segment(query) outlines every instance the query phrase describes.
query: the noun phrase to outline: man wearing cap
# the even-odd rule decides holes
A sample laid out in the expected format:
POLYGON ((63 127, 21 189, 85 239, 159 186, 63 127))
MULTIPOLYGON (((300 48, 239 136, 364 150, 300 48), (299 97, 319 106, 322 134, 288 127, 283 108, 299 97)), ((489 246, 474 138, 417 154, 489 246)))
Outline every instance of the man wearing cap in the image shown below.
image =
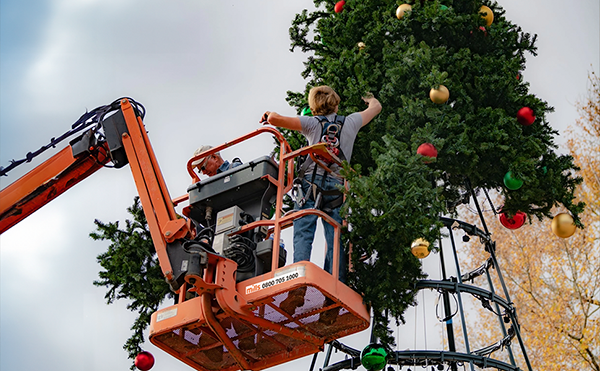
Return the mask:
MULTIPOLYGON (((200 160, 197 160, 192 163, 192 167, 196 169, 199 172, 210 177, 236 167, 242 164, 241 160, 239 158, 235 158, 231 163, 227 160, 223 160, 221 156, 220 157, 220 152, 217 152, 200 160)), ((209 150, 214 147, 208 145, 201 145, 194 153, 194 157, 204 152, 209 150)))

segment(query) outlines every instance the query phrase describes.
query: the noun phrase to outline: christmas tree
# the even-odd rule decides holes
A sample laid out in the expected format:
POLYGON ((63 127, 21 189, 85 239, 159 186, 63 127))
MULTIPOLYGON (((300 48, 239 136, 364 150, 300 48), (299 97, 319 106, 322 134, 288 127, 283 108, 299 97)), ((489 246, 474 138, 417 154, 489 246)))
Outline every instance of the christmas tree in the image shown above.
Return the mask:
MULTIPOLYGON (((311 87, 324 84, 332 87, 342 98, 339 113, 343 115, 365 109, 360 97, 372 92, 381 102, 383 110, 372 123, 362 129, 355 144, 351 167, 345 168, 350 185, 345 210, 351 229, 346 235, 352 245, 353 272, 350 283, 374 310, 374 334, 384 343, 392 343, 387 326, 389 316, 403 322, 404 310, 415 302, 415 283, 424 277, 418 259, 410 253, 411 242, 419 238, 434 242, 440 238, 439 216, 453 214, 456 206, 464 202, 471 189, 498 190, 503 198, 502 211, 511 217, 519 211, 539 218, 552 217, 552 208, 558 206, 570 211, 577 225, 584 204, 574 202, 574 190, 581 179, 574 174, 577 169, 571 156, 557 154, 553 136, 558 134, 545 118, 552 109, 548 103, 530 93, 523 75, 526 53, 536 54, 535 38, 510 22, 499 4, 478 0, 415 1, 408 4, 387 0, 350 0, 342 2, 315 0, 316 12, 304 11, 296 16, 290 29, 293 50, 298 48, 309 55, 303 75, 307 80, 306 92, 288 92, 288 101, 300 114, 307 106, 307 92, 311 87)), ((292 133, 287 133, 292 144, 303 143, 292 133)))

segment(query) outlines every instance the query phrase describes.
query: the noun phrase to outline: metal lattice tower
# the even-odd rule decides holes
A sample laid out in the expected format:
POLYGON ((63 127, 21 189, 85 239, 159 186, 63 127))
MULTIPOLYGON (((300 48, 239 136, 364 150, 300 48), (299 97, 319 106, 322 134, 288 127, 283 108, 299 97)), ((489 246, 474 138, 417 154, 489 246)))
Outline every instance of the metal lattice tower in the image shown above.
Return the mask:
MULTIPOLYGON (((467 183, 466 203, 470 198, 475 205, 482 228, 460 220, 444 217, 440 218, 448 235, 450 243, 443 246, 440 239, 439 254, 441 269, 441 280, 422 280, 417 283, 417 290, 430 289, 438 291, 442 298, 444 326, 447 334, 447 346, 438 350, 397 350, 388 356, 387 366, 397 366, 406 370, 417 367, 432 367, 439 370, 472 370, 489 368, 510 371, 524 370, 533 371, 521 334, 516 309, 510 298, 496 255, 496 243, 492 239, 474 189, 467 183), (496 317, 499 325, 490 325, 498 339, 494 344, 478 349, 471 349, 466 323, 464 299, 467 295, 479 300, 482 306, 496 317), (477 268, 462 274, 455 238, 455 233, 462 233, 466 241, 472 237, 477 238, 483 247, 480 259, 483 263, 477 268), (463 351, 457 351, 452 318, 456 315, 460 316, 463 351), (509 362, 500 361, 494 357, 500 349, 508 353, 509 362), (446 259, 453 262, 456 277, 447 275, 446 259), (474 279, 485 275, 487 287, 484 288, 474 284, 474 279), (512 347, 518 347, 522 358, 518 363, 512 347), (498 294, 494 286, 493 273, 501 286, 498 294), (443 256, 450 252, 451 256, 443 256), (452 309, 453 303, 456 309, 452 309)), ((322 371, 335 371, 345 369, 357 369, 361 364, 361 351, 348 346, 338 341, 333 341, 327 349, 322 371), (334 349, 346 353, 346 359, 330 364, 331 354, 334 349)), ((317 357, 316 353, 309 371, 313 371, 317 357)), ((493 208, 490 198, 484 189, 486 196, 493 208)))

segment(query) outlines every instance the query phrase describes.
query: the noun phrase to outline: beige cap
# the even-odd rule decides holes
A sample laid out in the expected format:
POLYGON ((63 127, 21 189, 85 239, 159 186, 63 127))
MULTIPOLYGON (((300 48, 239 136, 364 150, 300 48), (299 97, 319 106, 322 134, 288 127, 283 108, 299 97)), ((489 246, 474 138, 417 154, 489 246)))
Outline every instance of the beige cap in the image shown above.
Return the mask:
MULTIPOLYGON (((213 148, 212 146, 208 145, 203 145, 196 149, 193 155, 193 157, 194 157, 213 148)), ((208 161, 209 157, 206 157, 203 159, 192 162, 192 167, 197 167, 195 166, 203 165, 208 161)), ((213 154, 216 155, 221 155, 217 152, 213 154)))

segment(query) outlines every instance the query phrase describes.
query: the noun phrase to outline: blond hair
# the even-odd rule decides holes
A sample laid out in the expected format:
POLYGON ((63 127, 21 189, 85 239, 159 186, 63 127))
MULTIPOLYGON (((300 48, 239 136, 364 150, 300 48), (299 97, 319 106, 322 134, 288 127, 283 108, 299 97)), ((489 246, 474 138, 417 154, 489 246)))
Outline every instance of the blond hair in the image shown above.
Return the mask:
POLYGON ((308 102, 313 115, 327 115, 335 112, 336 109, 340 102, 340 97, 331 87, 323 85, 324 86, 320 86, 314 87, 309 91, 308 102))

